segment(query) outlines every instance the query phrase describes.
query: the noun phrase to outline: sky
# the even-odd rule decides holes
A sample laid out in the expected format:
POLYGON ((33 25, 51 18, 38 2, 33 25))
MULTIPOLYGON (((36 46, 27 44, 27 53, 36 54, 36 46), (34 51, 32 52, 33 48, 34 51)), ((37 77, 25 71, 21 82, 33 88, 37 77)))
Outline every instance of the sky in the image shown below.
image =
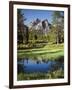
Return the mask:
POLYGON ((37 19, 37 18, 41 20, 41 21, 47 19, 50 24, 52 21, 52 15, 54 11, 48 10, 41 10, 37 9, 39 10, 29 9, 22 9, 22 13, 23 13, 26 19, 26 21, 24 21, 25 26, 26 25, 29 25, 30 23, 31 22, 37 19))

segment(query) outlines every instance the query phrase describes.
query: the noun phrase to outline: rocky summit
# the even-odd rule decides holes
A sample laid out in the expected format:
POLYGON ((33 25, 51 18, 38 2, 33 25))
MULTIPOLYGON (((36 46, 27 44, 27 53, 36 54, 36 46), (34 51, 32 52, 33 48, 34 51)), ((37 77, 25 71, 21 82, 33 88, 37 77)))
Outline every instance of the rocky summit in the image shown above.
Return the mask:
POLYGON ((48 21, 47 19, 41 21, 41 20, 37 18, 37 19, 31 22, 29 26, 30 30, 36 30, 41 32, 46 35, 47 35, 47 34, 51 27, 51 25, 48 21))

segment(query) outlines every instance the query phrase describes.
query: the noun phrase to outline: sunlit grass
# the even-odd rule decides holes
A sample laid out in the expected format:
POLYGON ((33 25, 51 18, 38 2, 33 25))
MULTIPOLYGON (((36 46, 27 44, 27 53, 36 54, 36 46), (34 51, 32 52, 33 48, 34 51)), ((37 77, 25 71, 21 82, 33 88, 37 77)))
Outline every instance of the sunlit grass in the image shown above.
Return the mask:
POLYGON ((61 56, 64 56, 64 46, 65 45, 61 44, 56 45, 58 44, 54 44, 50 45, 47 45, 42 48, 26 49, 24 50, 18 50, 18 55, 17 53, 19 59, 20 58, 26 58, 27 57, 33 59, 52 59, 53 60, 61 56))

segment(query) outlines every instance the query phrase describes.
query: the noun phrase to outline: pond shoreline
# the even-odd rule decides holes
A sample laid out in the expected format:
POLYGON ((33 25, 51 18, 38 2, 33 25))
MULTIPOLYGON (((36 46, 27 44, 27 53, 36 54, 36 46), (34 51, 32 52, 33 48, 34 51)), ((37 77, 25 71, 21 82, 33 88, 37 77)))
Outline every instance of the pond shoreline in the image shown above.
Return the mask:
MULTIPOLYGON (((17 80, 34 80, 34 79, 37 80, 37 79, 51 79, 52 78, 52 79, 55 79, 55 78, 64 78, 64 70, 60 68, 58 68, 63 63, 63 67, 64 67, 64 45, 63 44, 55 45, 54 43, 53 45, 46 45, 45 47, 42 48, 32 48, 33 49, 17 50, 17 62, 21 62, 21 60, 23 60, 23 64, 25 62, 25 59, 27 59, 27 64, 26 64, 27 66, 24 65, 23 67, 19 68, 19 66, 18 67, 19 69, 17 69, 18 73, 17 73, 17 80), (45 66, 41 66, 41 67, 38 66, 41 64, 42 61, 44 63, 57 61, 56 62, 60 62, 54 66, 55 67, 51 66, 52 67, 54 68, 54 70, 52 69, 52 70, 48 71, 48 68, 47 71, 42 73, 42 72, 39 71, 38 72, 24 72, 22 71, 23 70, 23 67, 27 67, 30 63, 28 64, 28 60, 33 60, 33 62, 36 62, 36 64, 34 64, 34 66, 32 67, 33 64, 31 63, 31 66, 29 68, 33 67, 32 68, 35 68, 38 67, 38 70, 40 68, 42 69, 43 67, 46 68, 45 66), (38 65, 35 67, 36 64, 38 65), (19 69, 20 69, 20 72, 19 72, 19 69)), ((28 70, 28 69, 25 69, 28 70)), ((35 70, 36 71, 36 69, 35 70)), ((45 64, 46 65, 46 64, 45 64)), ((48 66, 47 66, 48 67, 48 66)), ((50 67, 50 66, 49 67, 50 67)), ((46 70, 46 69, 45 70, 46 70)))
POLYGON ((62 70, 54 70, 56 71, 45 73, 39 73, 41 72, 37 73, 21 73, 17 74, 17 79, 18 81, 23 80, 37 80, 42 79, 40 80, 45 79, 59 79, 57 78, 61 79, 59 78, 64 78, 64 71, 62 70))

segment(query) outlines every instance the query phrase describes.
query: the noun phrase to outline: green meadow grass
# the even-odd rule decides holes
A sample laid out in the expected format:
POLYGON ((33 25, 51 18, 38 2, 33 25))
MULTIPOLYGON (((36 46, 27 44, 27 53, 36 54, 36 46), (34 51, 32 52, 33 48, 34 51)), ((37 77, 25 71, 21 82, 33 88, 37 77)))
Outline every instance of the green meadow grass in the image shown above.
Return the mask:
POLYGON ((56 45, 58 44, 52 44, 50 45, 48 44, 42 48, 26 49, 24 50, 18 50, 18 52, 17 53, 19 54, 17 54, 18 58, 27 58, 27 57, 31 59, 35 59, 40 60, 44 59, 48 60, 49 59, 54 60, 61 56, 64 56, 64 46, 65 45, 61 44, 56 45))

